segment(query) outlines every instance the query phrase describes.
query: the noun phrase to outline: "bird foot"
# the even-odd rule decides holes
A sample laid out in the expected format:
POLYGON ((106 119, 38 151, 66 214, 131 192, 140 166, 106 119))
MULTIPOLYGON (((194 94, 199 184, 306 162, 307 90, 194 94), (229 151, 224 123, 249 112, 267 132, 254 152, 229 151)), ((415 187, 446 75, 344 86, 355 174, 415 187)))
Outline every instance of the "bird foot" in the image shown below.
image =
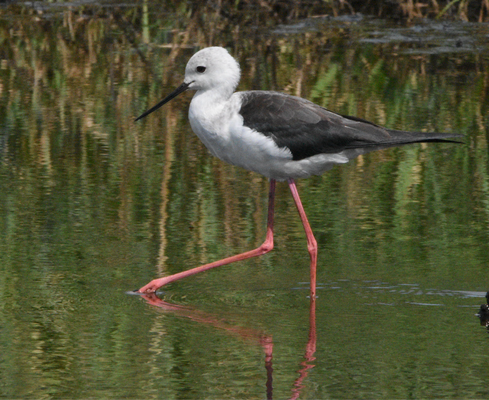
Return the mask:
POLYGON ((150 282, 136 291, 135 290, 136 293, 145 294, 155 293, 159 288, 163 286, 167 283, 168 279, 166 277, 164 278, 155 279, 150 282))

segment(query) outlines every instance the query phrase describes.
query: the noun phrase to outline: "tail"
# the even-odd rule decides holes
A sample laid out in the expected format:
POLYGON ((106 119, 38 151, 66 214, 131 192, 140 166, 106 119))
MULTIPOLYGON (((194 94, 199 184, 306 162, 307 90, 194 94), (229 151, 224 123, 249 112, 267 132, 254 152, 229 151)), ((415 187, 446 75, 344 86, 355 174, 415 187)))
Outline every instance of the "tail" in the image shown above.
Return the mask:
POLYGON ((382 149, 410 144, 429 142, 454 143, 463 144, 464 142, 451 138, 460 138, 464 135, 449 133, 427 132, 414 132, 394 130, 384 128, 380 128, 389 134, 381 137, 376 137, 374 141, 366 141, 353 143, 345 147, 350 149, 363 148, 368 152, 382 149))
POLYGON ((430 142, 464 143, 460 141, 452 139, 450 138, 459 138, 463 137, 463 135, 451 133, 425 132, 411 132, 394 130, 386 129, 391 137, 385 142, 382 144, 390 144, 397 145, 413 143, 430 142))

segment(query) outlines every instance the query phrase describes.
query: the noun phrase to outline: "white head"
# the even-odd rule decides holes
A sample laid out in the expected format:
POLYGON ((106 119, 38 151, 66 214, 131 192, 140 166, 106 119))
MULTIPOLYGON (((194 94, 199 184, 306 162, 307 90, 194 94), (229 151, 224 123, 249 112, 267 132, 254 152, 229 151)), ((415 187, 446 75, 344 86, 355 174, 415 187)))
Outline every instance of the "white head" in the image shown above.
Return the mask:
POLYGON ((184 82, 188 84, 188 89, 193 90, 206 90, 218 88, 223 91, 225 95, 230 96, 236 88, 240 79, 240 68, 238 62, 231 56, 227 50, 221 47, 209 47, 201 50, 192 56, 187 64, 185 72, 185 78, 184 82))
POLYGON ((240 68, 238 62, 229 54, 227 50, 221 47, 209 47, 201 50, 192 56, 186 66, 184 83, 177 88, 171 93, 156 105, 138 117, 136 121, 146 116, 159 108, 174 98, 179 94, 187 90, 204 91, 213 89, 218 91, 219 95, 225 98, 230 97, 238 85, 240 78, 240 68))

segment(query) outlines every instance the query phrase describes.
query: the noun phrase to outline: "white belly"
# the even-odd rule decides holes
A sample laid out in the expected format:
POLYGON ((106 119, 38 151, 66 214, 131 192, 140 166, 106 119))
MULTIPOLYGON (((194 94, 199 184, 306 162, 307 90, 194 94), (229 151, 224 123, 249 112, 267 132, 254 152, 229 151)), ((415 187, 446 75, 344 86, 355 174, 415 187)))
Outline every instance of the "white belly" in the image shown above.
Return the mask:
POLYGON ((244 126, 242 117, 238 114, 239 98, 234 96, 229 100, 220 105, 215 103, 209 108, 203 107, 203 102, 208 101, 204 96, 196 96, 192 100, 189 111, 189 119, 192 129, 212 154, 225 162, 259 173, 269 178, 279 180, 285 180, 289 178, 301 178, 320 174, 337 164, 348 162, 348 158, 340 154, 322 154, 298 161, 293 161, 291 151, 284 147, 280 149, 271 138, 244 126))

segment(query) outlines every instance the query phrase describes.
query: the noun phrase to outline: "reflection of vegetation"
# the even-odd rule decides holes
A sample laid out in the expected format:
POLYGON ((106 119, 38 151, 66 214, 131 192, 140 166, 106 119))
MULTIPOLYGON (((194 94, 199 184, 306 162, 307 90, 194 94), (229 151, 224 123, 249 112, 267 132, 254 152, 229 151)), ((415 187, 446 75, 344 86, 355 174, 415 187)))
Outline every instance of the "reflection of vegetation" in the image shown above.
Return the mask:
MULTIPOLYGON (((487 154, 489 73, 488 60, 475 53, 405 54, 412 44, 367 44, 356 41, 363 28, 348 24, 339 26, 326 21, 303 33, 273 33, 278 21, 258 8, 245 13, 237 12, 248 3, 239 3, 226 14, 225 7, 201 13, 196 2, 169 2, 163 7, 149 2, 145 8, 104 8, 84 6, 78 9, 54 8, 43 13, 16 5, 0 10, 0 251, 0 277, 2 362, 0 372, 7 396, 68 397, 89 387, 91 381, 116 386, 118 381, 149 382, 158 364, 140 366, 131 356, 152 348, 151 358, 164 364, 162 348, 184 358, 181 341, 199 343, 201 336, 192 331, 183 340, 179 321, 145 320, 139 316, 140 309, 107 297, 93 309, 93 293, 134 288, 158 274, 176 271, 258 245, 264 236, 267 182, 263 178, 214 161, 188 129, 185 95, 142 124, 132 124, 133 118, 180 82, 185 63, 195 47, 216 44, 229 46, 243 64, 243 88, 277 89, 305 96, 335 111, 358 116, 395 128, 453 131, 465 134, 467 146, 416 146, 371 154, 321 177, 299 183, 321 247, 322 281, 354 275, 355 279, 426 280, 429 284, 442 275, 444 287, 469 287, 477 278, 484 282, 489 240, 489 178, 487 154), (133 343, 134 334, 150 328, 156 332, 142 343, 133 343), (85 360, 80 358, 78 349, 91 349, 85 360), (125 376, 132 361, 134 376, 125 376)), ((299 283, 308 273, 302 267, 305 254, 299 220, 289 218, 293 213, 286 188, 278 187, 277 251, 257 265, 250 262, 180 284, 184 289, 194 288, 201 278, 211 287, 231 283, 238 294, 221 294, 229 302, 273 305, 247 294, 247 275, 267 289, 271 278, 287 276, 299 283)), ((216 349, 203 364, 178 365, 161 380, 170 393, 172 374, 187 373, 203 380, 210 379, 201 372, 210 357, 218 358, 216 349)), ((384 353, 385 343, 369 350, 372 357, 383 356, 387 371, 396 370, 407 351, 384 353)), ((285 13, 272 7, 284 20, 320 12, 295 5, 285 13)), ((467 1, 460 1, 444 12, 445 17, 461 6, 471 9, 467 1)), ((416 376, 431 373, 426 366, 417 370, 401 364, 416 376)), ((320 330, 334 342, 334 332, 324 325, 320 330)), ((144 397, 121 389, 110 394, 144 397)), ((428 13, 418 2, 411 12, 428 13)), ((292 325, 286 334, 299 344, 292 325)), ((273 325, 265 315, 259 322, 267 327, 273 325)), ((339 7, 337 2, 324 2, 323 7, 339 7)), ((481 2, 481 16, 487 17, 485 2, 481 2)), ((393 336, 388 348, 397 349, 393 336)), ((471 367, 469 359, 459 363, 471 367)), ((89 390, 87 398, 99 394, 89 390)), ((291 299, 282 299, 285 308, 291 299)))
MULTIPOLYGON (((276 0, 266 0, 258 2, 248 1, 222 0, 218 2, 211 2, 199 0, 187 1, 157 1, 145 0, 134 7, 124 4, 125 14, 133 22, 137 21, 147 42, 147 35, 152 27, 148 15, 156 16, 162 22, 159 26, 173 28, 177 25, 188 22, 188 17, 198 17, 192 21, 197 25, 218 27, 218 29, 205 32, 211 37, 227 24, 230 30, 234 25, 242 27, 251 25, 264 27, 293 20, 324 15, 338 16, 358 13, 392 19, 441 18, 460 19, 465 21, 486 22, 489 14, 489 0, 441 0, 437 1, 425 0, 396 0, 388 2, 366 2, 362 0, 352 0, 348 1, 334 0, 316 1, 312 0, 288 2, 276 0), (142 11, 140 15, 138 8, 142 11)), ((30 3, 10 6, 15 15, 32 13, 41 15, 77 6, 76 2, 56 1, 58 2, 37 2, 34 6, 30 3)), ((78 6, 78 15, 84 18, 109 14, 121 3, 108 0, 92 6, 83 1, 78 6)))

